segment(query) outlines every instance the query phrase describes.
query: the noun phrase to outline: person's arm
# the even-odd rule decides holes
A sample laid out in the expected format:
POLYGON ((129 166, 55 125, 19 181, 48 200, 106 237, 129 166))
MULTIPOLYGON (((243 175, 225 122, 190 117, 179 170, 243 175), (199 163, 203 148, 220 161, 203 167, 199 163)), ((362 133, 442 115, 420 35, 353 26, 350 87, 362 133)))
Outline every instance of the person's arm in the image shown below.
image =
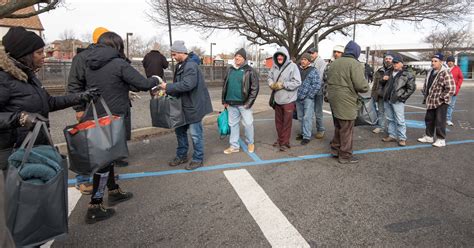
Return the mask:
POLYGON ((453 78, 451 73, 447 70, 446 70, 444 74, 444 87, 443 92, 445 95, 446 96, 452 96, 455 94, 456 90, 456 85, 453 78))
POLYGON ((407 76, 406 89, 404 93, 400 98, 405 101, 413 94, 416 89, 416 86, 415 77, 410 73, 409 72, 407 76))
POLYGON ((351 79, 353 83, 354 88, 357 93, 363 93, 368 92, 369 88, 369 86, 364 74, 364 66, 359 63, 351 67, 351 79))
MULTIPOLYGON (((83 92, 86 90, 85 67, 85 62, 82 55, 76 55, 72 61, 71 68, 69 73, 68 82, 68 94, 74 94, 78 93, 83 92)), ((80 104, 73 107, 73 109, 77 112, 81 112, 85 110, 85 106, 84 104, 80 104)))
POLYGON ((244 105, 248 109, 252 107, 257 97, 259 90, 259 79, 257 74, 254 69, 251 69, 249 77, 250 82, 250 86, 248 98, 244 105))
POLYGON ((457 74, 457 78, 458 80, 456 82, 456 91, 455 95, 457 95, 459 92, 464 79, 463 74, 459 67, 456 67, 458 73, 457 74))
POLYGON ((321 88, 322 84, 320 77, 317 70, 314 70, 310 72, 308 76, 311 83, 311 88, 310 92, 314 93, 314 94, 318 93, 321 88))
POLYGON ((183 69, 183 73, 181 81, 172 83, 170 84, 166 84, 166 94, 172 94, 170 95, 183 93, 191 91, 196 87, 197 87, 198 75, 198 65, 195 63, 186 63, 183 69))
POLYGON ((154 77, 146 78, 143 76, 134 68, 128 63, 123 60, 119 62, 119 66, 121 67, 121 76, 124 81, 128 84, 129 84, 129 88, 133 91, 147 91, 154 87, 158 85, 158 79, 154 77))
POLYGON ((286 69, 289 70, 290 74, 289 80, 288 81, 284 81, 283 84, 284 89, 291 91, 296 90, 301 84, 301 76, 298 67, 295 65, 297 64, 292 63, 292 64, 288 66, 291 67, 286 69))
MULTIPOLYGON (((8 129, 15 128, 20 126, 19 123, 20 111, 16 111, 18 112, 0 112, 0 129, 8 129)), ((2 108, 9 102, 10 98, 10 91, 5 82, 1 82, 0 85, 0 108, 2 108)))
POLYGON ((226 95, 225 95, 227 91, 227 82, 228 84, 227 80, 229 73, 230 67, 229 69, 228 67, 227 72, 224 78, 223 82, 221 98, 222 104, 224 105, 226 104, 225 99, 226 95))
POLYGON ((164 55, 160 55, 162 56, 163 64, 162 63, 163 69, 167 69, 169 65, 169 62, 168 62, 166 57, 164 55))
POLYGON ((272 67, 269 71, 267 81, 268 86, 271 86, 274 82, 274 71, 272 67))

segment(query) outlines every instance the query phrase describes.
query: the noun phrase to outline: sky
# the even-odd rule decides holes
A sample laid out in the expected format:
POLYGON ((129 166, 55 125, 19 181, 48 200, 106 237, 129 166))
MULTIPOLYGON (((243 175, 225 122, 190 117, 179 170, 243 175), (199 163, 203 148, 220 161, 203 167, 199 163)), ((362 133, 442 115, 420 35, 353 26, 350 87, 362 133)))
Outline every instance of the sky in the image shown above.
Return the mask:
MULTIPOLYGON (((65 29, 73 30, 78 38, 89 36, 96 27, 102 26, 119 34, 124 38, 127 31, 140 36, 147 40, 153 37, 160 37, 163 42, 169 45, 168 26, 159 26, 148 19, 146 13, 150 8, 146 0, 66 0, 65 5, 54 10, 40 15, 41 20, 45 29, 45 36, 47 43, 60 38, 65 29)), ((434 29, 439 29, 435 22, 425 21, 416 25, 402 22, 397 22, 398 29, 391 28, 388 22, 383 22, 380 27, 362 25, 358 25, 356 29, 356 41, 364 50, 366 46, 377 47, 395 44, 405 46, 417 44, 434 29)), ((172 26, 173 34, 173 40, 184 40, 187 47, 197 46, 203 48, 209 54, 211 42, 216 43, 212 48, 213 54, 222 53, 233 53, 246 42, 245 38, 228 31, 217 31, 208 38, 192 28, 178 28, 172 26)), ((326 59, 330 57, 333 45, 344 45, 352 38, 341 35, 333 35, 319 43, 320 56, 326 59)), ((262 46, 265 52, 271 54, 276 51, 276 46, 262 46)), ((471 23, 471 32, 474 27, 471 23)))

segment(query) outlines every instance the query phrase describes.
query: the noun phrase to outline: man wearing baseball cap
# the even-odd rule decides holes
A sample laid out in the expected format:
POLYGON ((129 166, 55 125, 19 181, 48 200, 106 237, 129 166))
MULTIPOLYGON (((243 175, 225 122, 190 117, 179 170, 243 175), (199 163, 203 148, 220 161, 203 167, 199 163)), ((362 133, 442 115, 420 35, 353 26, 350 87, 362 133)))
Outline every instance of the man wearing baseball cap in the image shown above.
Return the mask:
POLYGON ((440 52, 432 56, 431 63, 432 69, 427 74, 423 88, 424 102, 427 108, 425 119, 426 128, 424 137, 418 139, 419 142, 426 143, 432 143, 433 146, 438 147, 442 147, 446 146, 445 140, 446 134, 446 124, 448 104, 450 103, 451 99, 455 92, 456 88, 453 78, 447 67, 443 66, 443 62, 444 56, 440 52), (434 139, 436 133, 436 142, 433 143, 434 139))

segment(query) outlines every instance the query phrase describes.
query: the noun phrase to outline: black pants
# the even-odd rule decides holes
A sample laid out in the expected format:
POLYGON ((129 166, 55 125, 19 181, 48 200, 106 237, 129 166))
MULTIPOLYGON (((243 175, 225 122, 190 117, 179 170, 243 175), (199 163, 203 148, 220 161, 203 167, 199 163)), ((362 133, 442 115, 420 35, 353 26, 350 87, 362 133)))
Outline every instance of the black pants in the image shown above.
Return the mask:
POLYGON ((106 187, 110 190, 114 190, 120 187, 119 186, 115 181, 114 168, 114 163, 111 163, 111 164, 101 169, 96 173, 93 176, 93 190, 90 204, 98 204, 102 203, 105 190, 105 186, 106 187))
POLYGON ((448 104, 442 104, 442 105, 435 109, 431 109, 427 110, 425 117, 426 131, 426 135, 433 138, 436 130, 436 137, 439 139, 445 139, 446 135, 446 128, 447 114, 448 104))

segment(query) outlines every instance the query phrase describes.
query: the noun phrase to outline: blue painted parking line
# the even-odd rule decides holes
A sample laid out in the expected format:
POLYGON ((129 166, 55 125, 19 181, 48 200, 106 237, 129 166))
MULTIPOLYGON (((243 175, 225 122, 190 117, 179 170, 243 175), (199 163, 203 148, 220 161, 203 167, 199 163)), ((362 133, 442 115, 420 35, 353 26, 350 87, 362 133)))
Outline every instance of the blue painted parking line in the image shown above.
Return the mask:
POLYGON ((255 155, 255 151, 252 153, 251 154, 248 150, 248 148, 247 144, 240 139, 239 138, 239 143, 241 147, 249 157, 250 157, 255 161, 262 161, 256 153, 255 155))
MULTIPOLYGON (((170 170, 154 172, 146 172, 136 173, 120 174, 118 179, 133 179, 145 177, 150 177, 170 175, 198 172, 230 169, 246 167, 253 166, 260 166, 269 164, 280 163, 284 163, 307 160, 331 157, 332 154, 324 153, 322 154, 307 155, 298 157, 291 157, 278 159, 236 163, 225 164, 201 167, 195 170, 190 171, 181 169, 177 170, 170 170)), ((426 148, 432 148, 432 144, 419 144, 421 145, 416 145, 401 147, 377 148, 354 151, 354 154, 361 154, 376 153, 396 151, 407 150, 412 150, 426 148)), ((449 145, 454 145, 463 144, 474 143, 474 139, 470 139, 466 140, 452 141, 446 143, 449 145)), ((74 185, 77 179, 69 179, 68 182, 69 185, 74 185)))

